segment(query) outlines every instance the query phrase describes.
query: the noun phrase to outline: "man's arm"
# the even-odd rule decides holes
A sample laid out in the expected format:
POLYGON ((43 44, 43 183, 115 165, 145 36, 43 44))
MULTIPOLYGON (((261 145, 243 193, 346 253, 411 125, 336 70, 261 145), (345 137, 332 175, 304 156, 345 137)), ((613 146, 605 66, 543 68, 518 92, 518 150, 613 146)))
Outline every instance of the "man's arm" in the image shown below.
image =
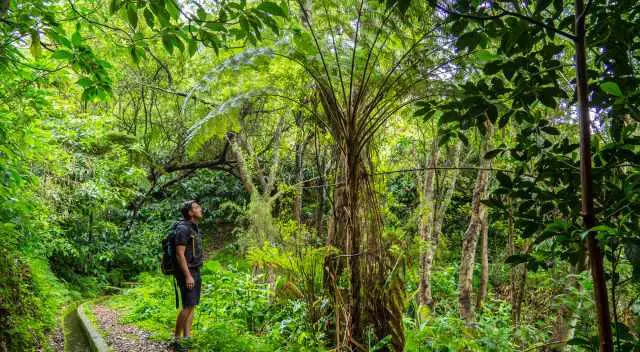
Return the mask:
POLYGON ((194 280, 189 271, 185 255, 186 245, 176 245, 176 257, 179 268, 183 273, 185 277, 186 281, 186 287, 191 290, 194 286, 194 280))

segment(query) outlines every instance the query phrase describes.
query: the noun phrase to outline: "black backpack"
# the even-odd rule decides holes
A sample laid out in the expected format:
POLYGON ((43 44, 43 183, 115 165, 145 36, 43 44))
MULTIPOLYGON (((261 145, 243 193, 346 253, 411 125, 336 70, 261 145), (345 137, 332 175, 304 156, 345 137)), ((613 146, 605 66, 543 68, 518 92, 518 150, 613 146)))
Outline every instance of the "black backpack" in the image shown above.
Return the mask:
POLYGON ((167 235, 162 241, 162 249, 161 270, 163 274, 168 275, 173 275, 175 271, 175 249, 174 242, 175 234, 177 226, 181 221, 177 221, 171 228, 171 229, 167 235))

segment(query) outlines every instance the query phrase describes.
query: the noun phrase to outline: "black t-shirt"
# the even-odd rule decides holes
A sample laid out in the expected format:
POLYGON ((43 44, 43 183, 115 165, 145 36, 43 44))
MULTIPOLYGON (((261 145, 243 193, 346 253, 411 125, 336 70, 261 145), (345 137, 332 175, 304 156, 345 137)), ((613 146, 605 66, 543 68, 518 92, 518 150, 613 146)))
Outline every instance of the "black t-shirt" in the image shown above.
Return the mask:
POLYGON ((198 225, 188 220, 180 220, 176 225, 174 243, 175 246, 181 245, 185 245, 185 257, 189 268, 197 268, 203 265, 202 246, 202 236, 199 230, 198 225))

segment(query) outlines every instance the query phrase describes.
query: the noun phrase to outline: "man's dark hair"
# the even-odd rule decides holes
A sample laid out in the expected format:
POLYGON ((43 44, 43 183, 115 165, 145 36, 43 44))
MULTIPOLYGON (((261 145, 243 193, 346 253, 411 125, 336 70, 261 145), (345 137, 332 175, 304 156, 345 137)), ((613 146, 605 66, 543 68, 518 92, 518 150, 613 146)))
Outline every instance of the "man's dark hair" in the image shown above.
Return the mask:
POLYGON ((189 211, 192 210, 193 204, 197 203, 196 202, 195 200, 188 200, 184 202, 183 203, 180 210, 181 213, 185 219, 189 219, 189 211))

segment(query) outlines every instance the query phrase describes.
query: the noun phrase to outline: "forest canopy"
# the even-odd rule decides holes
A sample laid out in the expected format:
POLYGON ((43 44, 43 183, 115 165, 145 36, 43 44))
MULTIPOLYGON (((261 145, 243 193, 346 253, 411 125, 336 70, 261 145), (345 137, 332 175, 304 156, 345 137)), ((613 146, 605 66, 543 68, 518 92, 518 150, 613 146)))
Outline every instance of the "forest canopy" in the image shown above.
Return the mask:
MULTIPOLYGON (((203 208, 204 254, 202 304, 197 308, 192 349, 212 351, 640 351, 640 6, 637 1, 477 0, 221 0, 0 0, 0 351, 74 351, 73 313, 82 301, 98 326, 106 311, 166 348, 175 319, 173 286, 160 271, 161 241, 181 216, 179 209, 184 200, 196 200, 203 208)), ((118 333, 104 328, 111 348, 119 352, 118 333)))

